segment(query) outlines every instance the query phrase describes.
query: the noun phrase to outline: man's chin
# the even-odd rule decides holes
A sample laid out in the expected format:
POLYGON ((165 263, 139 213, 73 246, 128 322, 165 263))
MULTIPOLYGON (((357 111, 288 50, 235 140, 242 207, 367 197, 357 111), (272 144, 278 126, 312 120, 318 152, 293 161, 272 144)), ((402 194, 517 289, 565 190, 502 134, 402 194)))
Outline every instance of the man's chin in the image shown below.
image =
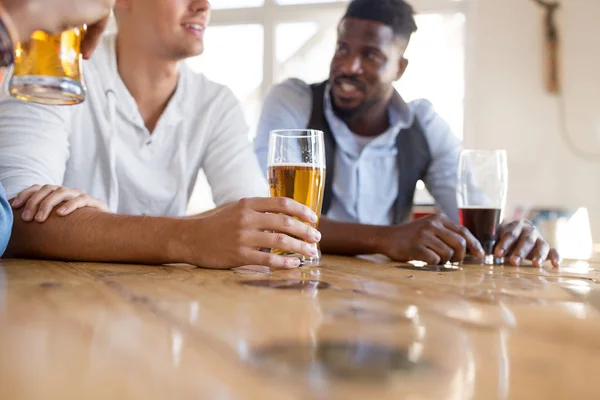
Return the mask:
POLYGON ((360 116, 363 109, 362 105, 356 106, 339 106, 334 100, 333 109, 334 113, 341 119, 345 121, 351 121, 360 116))
POLYGON ((194 57, 202 55, 204 51, 204 47, 196 45, 197 46, 190 46, 179 48, 177 52, 175 53, 177 54, 176 58, 179 60, 183 60, 194 57))

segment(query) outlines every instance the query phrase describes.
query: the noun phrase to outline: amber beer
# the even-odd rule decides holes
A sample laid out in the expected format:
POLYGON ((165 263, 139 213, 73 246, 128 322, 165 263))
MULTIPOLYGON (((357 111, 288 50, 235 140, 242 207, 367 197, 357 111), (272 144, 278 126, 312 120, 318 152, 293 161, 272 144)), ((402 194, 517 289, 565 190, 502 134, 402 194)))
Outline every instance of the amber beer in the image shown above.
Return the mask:
POLYGON ((15 50, 15 63, 9 86, 10 95, 21 100, 50 105, 73 105, 85 101, 85 88, 82 74, 81 55, 81 44, 85 31, 85 27, 72 29, 56 35, 48 34, 41 31, 34 32, 27 43, 18 43, 15 50))
MULTIPOLYGON (((287 197, 295 200, 300 203, 305 205, 313 210, 320 217, 322 205, 325 180, 325 167, 313 166, 303 164, 301 165, 281 165, 271 166, 268 171, 271 197, 287 197)), ((318 224, 312 227, 316 228, 318 224)))
MULTIPOLYGON (((325 181, 325 167, 321 166, 302 164, 283 164, 269 167, 268 171, 268 175, 271 197, 288 197, 312 209, 320 219, 322 206, 325 181)), ((288 255, 287 253, 276 250, 272 251, 277 254, 288 255)), ((315 224, 311 224, 314 228, 318 228, 318 222, 315 224)))

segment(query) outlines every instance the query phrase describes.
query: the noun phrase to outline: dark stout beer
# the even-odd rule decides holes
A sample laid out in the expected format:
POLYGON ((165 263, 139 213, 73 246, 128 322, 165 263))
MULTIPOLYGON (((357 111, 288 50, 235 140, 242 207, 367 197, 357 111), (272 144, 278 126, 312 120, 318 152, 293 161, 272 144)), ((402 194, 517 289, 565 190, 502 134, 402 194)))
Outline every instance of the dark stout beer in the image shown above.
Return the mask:
POLYGON ((473 208, 460 208, 460 218, 461 224, 469 230, 480 242, 487 256, 494 253, 493 252, 497 238, 501 215, 501 209, 472 207, 473 208))

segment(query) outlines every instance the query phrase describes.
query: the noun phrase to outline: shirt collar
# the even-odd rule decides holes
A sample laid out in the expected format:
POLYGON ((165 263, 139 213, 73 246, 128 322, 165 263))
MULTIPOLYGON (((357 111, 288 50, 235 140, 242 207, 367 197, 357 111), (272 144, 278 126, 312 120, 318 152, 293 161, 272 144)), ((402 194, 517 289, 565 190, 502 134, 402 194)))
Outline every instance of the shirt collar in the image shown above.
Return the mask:
MULTIPOLYGON (((388 117, 390 121, 390 128, 372 140, 366 147, 375 147, 396 148, 396 140, 400 130, 410 127, 413 123, 414 119, 414 115, 411 109, 395 89, 388 109, 388 117)), ((355 134, 348 127, 335 113, 332 106, 330 92, 330 85, 328 84, 325 91, 324 111, 326 119, 339 146, 344 148, 345 151, 353 153, 361 152, 354 136, 355 134)))
MULTIPOLYGON (((119 104, 117 112, 129 121, 143 128, 144 123, 142 119, 136 102, 119 75, 117 64, 116 47, 116 34, 106 35, 108 55, 108 64, 111 82, 108 83, 109 87, 116 93, 119 104)), ((186 85, 185 81, 186 77, 186 72, 184 63, 180 63, 180 67, 177 87, 161 117, 159 122, 172 126, 177 125, 183 118, 182 108, 186 104, 182 101, 185 97, 184 93, 186 85)))

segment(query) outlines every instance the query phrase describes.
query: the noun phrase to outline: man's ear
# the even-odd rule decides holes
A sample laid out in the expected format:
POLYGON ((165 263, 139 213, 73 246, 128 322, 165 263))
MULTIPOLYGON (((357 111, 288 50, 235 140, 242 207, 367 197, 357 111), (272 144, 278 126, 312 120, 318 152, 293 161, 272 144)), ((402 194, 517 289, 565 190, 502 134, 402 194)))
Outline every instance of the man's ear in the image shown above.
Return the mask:
POLYGON ((396 80, 398 80, 402 77, 406 70, 408 66, 409 62, 409 60, 403 57, 401 57, 398 63, 399 63, 398 68, 398 72, 396 78, 396 80))

